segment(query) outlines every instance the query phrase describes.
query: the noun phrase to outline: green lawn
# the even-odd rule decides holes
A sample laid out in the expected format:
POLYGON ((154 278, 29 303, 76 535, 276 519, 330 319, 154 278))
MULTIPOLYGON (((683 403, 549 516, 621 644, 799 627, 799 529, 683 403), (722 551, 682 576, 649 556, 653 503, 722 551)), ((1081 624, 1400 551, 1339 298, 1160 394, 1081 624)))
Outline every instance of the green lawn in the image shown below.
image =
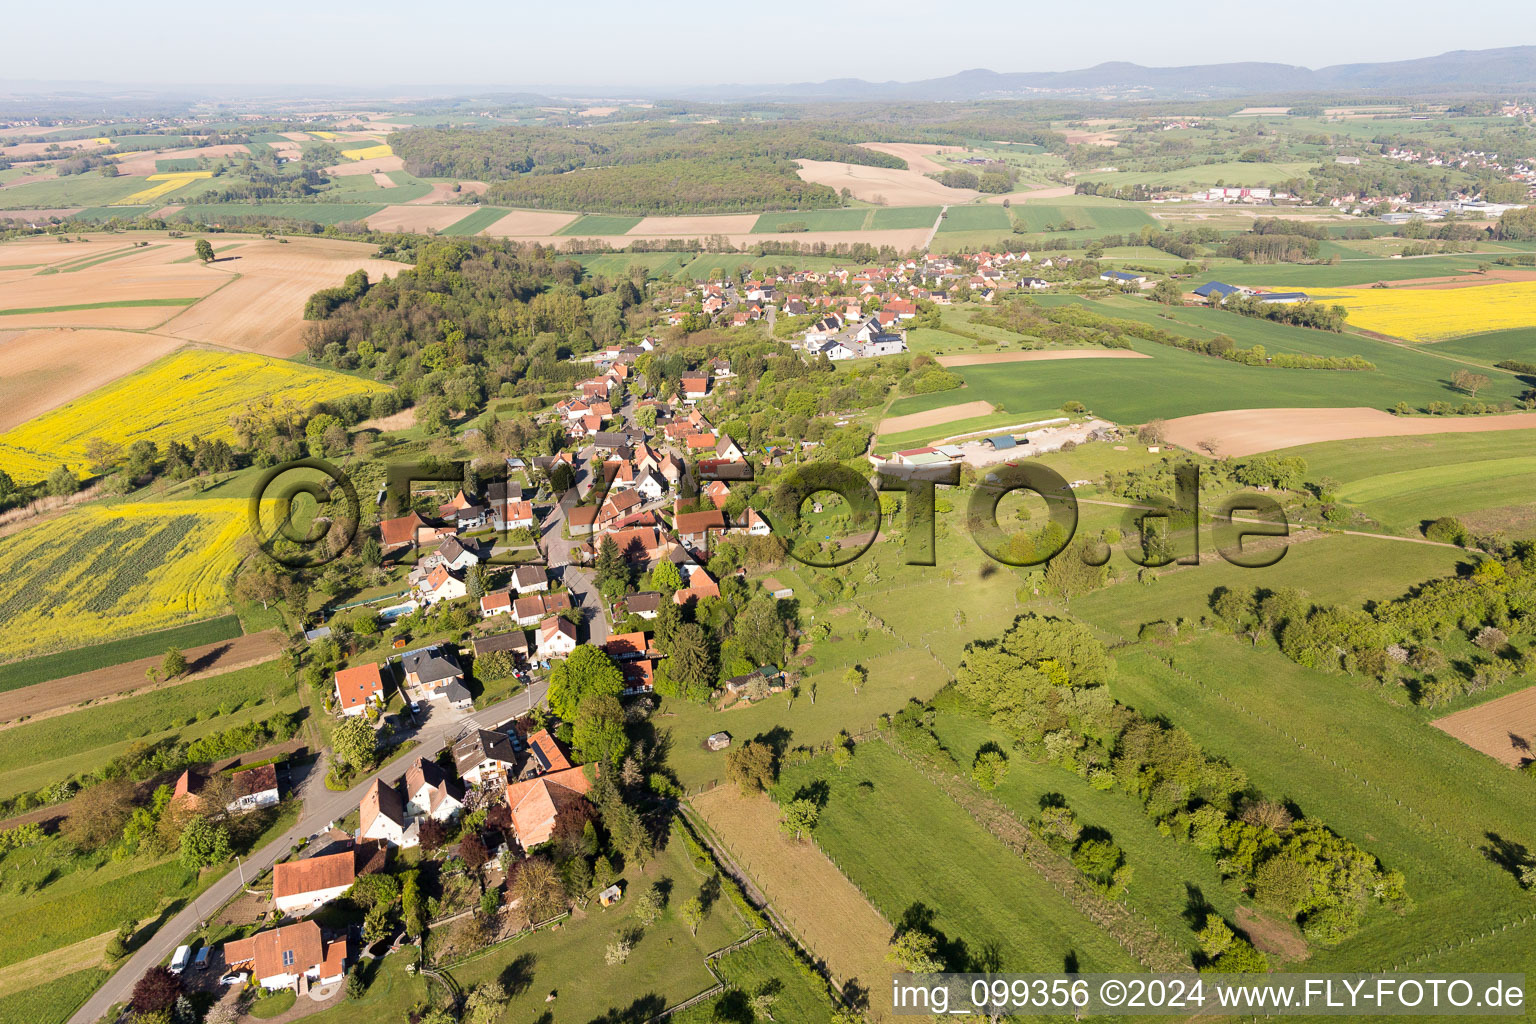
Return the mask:
MULTIPOLYGON (((1416 532, 1422 520, 1496 510, 1508 513, 1536 510, 1536 455, 1532 455, 1532 435, 1524 431, 1500 431, 1487 433, 1441 434, 1331 442, 1288 449, 1282 453, 1305 458, 1313 477, 1330 477, 1340 482, 1339 497, 1389 527, 1416 532)), ((1434 429, 1434 420, 1427 420, 1425 429, 1434 429)))
MULTIPOLYGON (((1032 763, 1019 751, 1010 751, 1007 777, 990 795, 1007 805, 1017 818, 1027 821, 1041 813, 1041 799, 1050 793, 1063 797, 1084 825, 1107 830, 1122 849, 1133 874, 1124 902, 1153 923, 1162 935, 1194 953, 1199 940, 1185 915, 1195 892, 1231 921, 1240 892, 1222 878, 1213 858, 1159 831, 1136 798, 1121 791, 1099 791, 1082 778, 1053 765, 1032 763)), ((962 767, 970 764, 983 744, 992 743, 1009 752, 1011 737, 981 720, 944 712, 937 716, 933 730, 962 767)))
POLYGON ((1509 330, 1473 335, 1434 344, 1434 352, 1491 366, 1499 361, 1512 360, 1536 364, 1536 328, 1518 328, 1509 330))
MULTIPOLYGON (((200 300, 197 296, 185 298, 161 298, 131 299, 42 307, 17 308, 0 310, 0 316, 64 312, 110 308, 163 307, 189 306, 200 300)), ((95 262, 102 262, 106 260, 97 260, 71 269, 81 269, 95 262)))
POLYGON ((824 786, 826 801, 814 833, 815 841, 892 922, 931 911, 931 927, 943 936, 945 959, 950 970, 967 970, 984 957, 995 957, 994 971, 1031 973, 1060 971, 1071 960, 1083 971, 1136 971, 1140 965, 1111 938, 1086 919, 1033 868, 984 829, 883 741, 861 743, 849 767, 839 772, 826 756, 783 771, 774 794, 781 801, 824 786))
POLYGON ((825 1024, 830 1018, 831 1008, 824 981, 807 966, 798 961, 785 942, 772 932, 757 940, 714 961, 715 970, 723 979, 729 990, 716 1000, 708 1001, 669 1018, 669 1024, 715 1024, 732 1018, 722 1009, 732 1003, 732 989, 749 997, 765 989, 773 990, 774 1000, 770 1010, 775 1020, 803 1024, 825 1024))
POLYGON ((875 209, 870 228, 878 230, 927 228, 934 224, 941 209, 939 206, 919 206, 917 207, 883 207, 875 209))
POLYGON ((306 1019, 314 1024, 398 1024, 411 1009, 426 1002, 433 996, 441 996, 441 986, 434 986, 429 990, 427 981, 420 974, 407 974, 405 968, 407 962, 413 962, 414 948, 408 948, 383 960, 368 961, 366 975, 370 982, 363 997, 355 1001, 349 999, 306 1019))
POLYGON ((125 198, 145 188, 144 178, 123 176, 109 178, 89 172, 9 187, 0 192, 0 209, 38 209, 104 206, 125 198))
POLYGON ((945 217, 939 226, 938 233, 943 234, 966 231, 985 231, 1006 234, 1012 229, 1008 210, 999 205, 983 204, 984 205, 951 206, 946 212, 945 217))
MULTIPOLYGON (((1253 367, 1134 339, 1131 347, 1151 358, 1080 362, 1004 363, 955 368, 968 384, 967 389, 897 399, 888 411, 892 416, 981 399, 1008 410, 1058 407, 1070 400, 1081 401, 1096 414, 1125 424, 1225 409, 1366 406, 1389 409, 1401 400, 1420 408, 1432 401, 1457 399, 1449 379, 1457 365, 1428 352, 1358 336, 1291 327, 1214 309, 1180 308, 1164 314, 1160 307, 1143 300, 1117 297, 1102 301, 1051 295, 1040 300, 1047 305, 1078 301, 1106 316, 1136 319, 1185 336, 1202 339, 1225 333, 1243 347, 1262 344, 1268 351, 1323 355, 1360 355, 1377 365, 1375 371, 1337 371, 1253 367)), ((1513 400, 1524 387, 1512 376, 1499 376, 1478 396, 1485 401, 1513 400)))
POLYGON ((5 731, 6 742, 0 745, 0 797, 8 797, 97 769, 136 743, 152 743, 175 735, 186 741, 233 726, 267 718, 280 711, 295 711, 299 705, 294 682, 284 676, 274 662, 256 666, 16 726, 5 731))
POLYGON ((235 638, 241 635, 238 619, 232 614, 179 627, 6 664, 0 678, 0 692, 164 653, 170 647, 183 649, 235 638))
POLYGON ((635 1017, 639 1021, 711 987, 715 982, 703 963, 705 955, 748 934, 748 927, 724 896, 715 900, 695 937, 680 919, 675 907, 698 892, 706 877, 693 865, 682 842, 674 838, 643 869, 624 872, 624 887, 630 899, 652 884, 660 884, 671 893, 662 916, 638 939, 626 964, 606 966, 605 949, 616 935, 639 926, 628 898, 607 909, 595 904, 557 926, 512 941, 450 970, 457 983, 466 990, 483 981, 499 977, 512 994, 498 1024, 511 1024, 534 1019, 547 1009, 545 998, 553 989, 558 995, 554 1008, 559 1020, 586 1021, 635 1004, 649 1011, 635 1017))
POLYGON ((468 236, 477 234, 506 216, 511 210, 503 208, 482 206, 475 209, 460 220, 439 231, 440 235, 468 236))
POLYGON ((19 991, 0 995, 0 1020, 22 1022, 29 1024, 64 1024, 78 1007, 107 979, 110 973, 97 967, 57 977, 46 983, 19 991))
POLYGON ((788 225, 800 224, 810 231, 851 231, 864 229, 871 212, 865 208, 777 212, 760 214, 752 229, 752 233, 758 234, 784 231, 788 225))
POLYGON ((556 232, 557 235, 586 237, 623 235, 640 223, 641 218, 629 216, 603 215, 585 215, 578 218, 556 232))
POLYGON ((589 255, 572 257, 592 276, 621 277, 628 276, 629 268, 637 264, 646 267, 651 277, 658 279, 668 279, 695 257, 690 253, 618 253, 612 254, 589 255))

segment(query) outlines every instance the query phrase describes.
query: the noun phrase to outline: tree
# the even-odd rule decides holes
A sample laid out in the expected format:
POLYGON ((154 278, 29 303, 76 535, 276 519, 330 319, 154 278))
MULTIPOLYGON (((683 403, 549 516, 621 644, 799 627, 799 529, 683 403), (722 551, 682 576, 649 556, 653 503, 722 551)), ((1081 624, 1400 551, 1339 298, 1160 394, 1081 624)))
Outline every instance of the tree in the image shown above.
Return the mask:
POLYGON ((702 923, 705 913, 703 902, 698 896, 693 896, 684 902, 679 909, 680 916, 689 927, 692 934, 696 935, 698 927, 702 923))
POLYGON ((75 797, 69 814, 61 827, 64 836, 76 848, 85 851, 96 850, 116 841, 133 813, 133 785, 129 780, 120 778, 106 780, 87 787, 75 797))
POLYGON ((64 465, 60 465, 48 475, 46 486, 48 494, 55 497, 62 497, 74 494, 79 488, 79 481, 74 472, 64 465))
POLYGON ((663 910, 665 903, 665 899, 661 890, 657 885, 651 884, 635 898, 633 912, 636 918, 643 926, 648 928, 653 925, 663 910))
POLYGON ((664 559, 657 564, 650 574, 650 587, 668 597, 682 586, 682 580, 677 566, 669 560, 664 559))
POLYGON ((1216 914, 1208 914, 1204 926, 1198 933, 1198 938, 1203 954, 1212 961, 1228 950, 1236 938, 1232 930, 1223 918, 1216 914))
POLYGON ((1086 548, 1080 545, 1065 548, 1048 562, 1045 574, 1047 585, 1069 604, 1071 597, 1091 592, 1104 585, 1108 572, 1107 565, 1090 565, 1081 557, 1086 548))
POLYGON ((165 678, 169 680, 185 674, 188 670, 188 663, 184 654, 178 648, 171 648, 166 651, 162 660, 161 668, 165 678))
POLYGON ((182 828, 180 846, 180 859, 184 867, 195 870, 227 861, 231 855, 228 828, 222 824, 216 824, 204 815, 198 814, 190 818, 182 828))
POLYGON ((1166 306, 1176 304, 1182 304, 1183 296, 1182 289, 1173 281, 1169 279, 1165 279, 1158 281, 1151 292, 1151 299, 1166 306))
POLYGON ((582 701, 575 718, 573 733, 573 749, 577 757, 584 762, 603 763, 616 766, 623 762, 630 743, 624 729, 625 710, 615 695, 605 694, 591 694, 582 701))
POLYGON ((555 666, 551 673, 548 694, 549 706, 561 719, 574 722, 583 701, 590 696, 619 696, 623 690, 623 678, 620 670, 603 650, 590 644, 582 644, 575 648, 570 656, 555 666))
POLYGON ((1001 750, 991 747, 978 752, 973 762, 972 777, 982 790, 991 791, 1007 777, 1009 764, 1006 756, 1001 750))
POLYGON ((462 1019, 463 1024, 493 1024, 504 1012, 509 996, 503 984, 497 979, 493 978, 474 987, 467 998, 462 1019))
POLYGON ((458 854, 460 859, 471 873, 477 873, 490 859, 489 852, 478 835, 472 835, 462 840, 459 845, 458 854))
POLYGON ((205 238, 201 238, 196 240, 194 248, 196 258, 206 265, 214 260, 215 254, 211 243, 205 238))
POLYGON ((760 666, 779 663, 783 656, 786 633, 785 625, 779 614, 777 600, 767 593, 759 593, 752 597, 733 622, 736 637, 740 641, 743 652, 754 665, 760 666))
POLYGON ((351 1001, 360 1000, 366 992, 366 984, 359 970, 355 966, 347 972, 346 991, 347 999, 351 1001))
POLYGON ((616 966, 624 964, 628 960, 633 948, 633 941, 627 932, 614 938, 605 948, 605 963, 609 966, 616 966))
POLYGON ((341 765, 354 771, 366 771, 374 765, 377 755, 377 738, 374 728, 361 716, 345 717, 332 732, 332 745, 336 758, 341 765))
POLYGON ((851 688, 853 694, 857 695, 867 676, 867 670, 859 665, 851 665, 845 672, 843 676, 843 682, 851 688))
POLYGON ((820 809, 813 799, 801 798, 789 802, 782 807, 779 824, 781 831, 797 840, 804 838, 817 824, 820 809))
POLYGON ((944 963, 939 957, 937 939, 929 933, 911 927, 896 936, 890 943, 886 958, 902 970, 918 974, 932 974, 944 971, 944 963))
POLYGON ((684 623, 678 629, 672 642, 667 665, 668 675, 678 686, 676 695, 698 701, 706 700, 715 678, 714 658, 704 628, 696 623, 684 623))
POLYGON ((128 1003, 136 1013, 151 1013, 169 1010, 183 992, 180 978, 163 965, 152 966, 135 984, 128 1003))
POLYGON ((726 758, 727 777, 738 784, 744 794, 765 790, 775 782, 777 771, 775 750, 766 742, 754 739, 730 750, 726 758))
POLYGON ((544 857, 532 857, 520 863, 510 891, 519 902, 530 921, 537 923, 546 920, 559 912, 564 907, 564 892, 559 875, 552 863, 544 857))
POLYGON ((1486 375, 1466 370, 1457 370, 1452 375, 1452 383, 1455 388, 1464 392, 1474 399, 1478 391, 1490 383, 1490 378, 1486 375))

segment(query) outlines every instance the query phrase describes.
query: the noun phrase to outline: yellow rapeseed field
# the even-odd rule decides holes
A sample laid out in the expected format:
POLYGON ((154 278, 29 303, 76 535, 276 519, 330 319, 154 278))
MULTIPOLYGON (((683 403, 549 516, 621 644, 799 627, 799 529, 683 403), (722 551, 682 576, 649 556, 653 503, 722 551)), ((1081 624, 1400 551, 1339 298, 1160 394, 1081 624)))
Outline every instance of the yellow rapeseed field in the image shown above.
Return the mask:
POLYGON ((0 540, 0 577, 13 582, 0 599, 0 660, 8 661, 50 651, 173 627, 224 613, 229 602, 224 583, 238 562, 237 541, 247 529, 248 505, 241 499, 209 499, 85 506, 0 540))
POLYGON ((342 154, 347 158, 358 161, 376 159, 392 155, 392 148, 386 144, 378 144, 370 146, 343 150, 342 154))
POLYGON ((321 139, 334 139, 338 137, 336 133, 330 131, 318 130, 313 130, 309 133, 321 139))
POLYGON ((338 373, 246 353, 185 349, 0 435, 0 468, 20 483, 41 480, 62 463, 82 474, 89 443, 97 437, 126 447, 139 439, 189 442, 193 436, 229 440, 235 437, 230 422, 232 414, 287 404, 301 410, 317 402, 385 390, 385 385, 338 373))
POLYGON ((144 180, 159 183, 146 189, 141 190, 111 204, 115 206, 120 205, 135 205, 149 202, 184 186, 195 180, 212 178, 212 171, 190 171, 186 172, 170 172, 150 175, 144 180))
POLYGON ((1536 282, 1507 282, 1469 287, 1444 289, 1398 288, 1352 288, 1310 293, 1315 300, 1342 305, 1349 311, 1348 324, 1389 336, 1416 341, 1437 341, 1467 335, 1536 325, 1536 282))

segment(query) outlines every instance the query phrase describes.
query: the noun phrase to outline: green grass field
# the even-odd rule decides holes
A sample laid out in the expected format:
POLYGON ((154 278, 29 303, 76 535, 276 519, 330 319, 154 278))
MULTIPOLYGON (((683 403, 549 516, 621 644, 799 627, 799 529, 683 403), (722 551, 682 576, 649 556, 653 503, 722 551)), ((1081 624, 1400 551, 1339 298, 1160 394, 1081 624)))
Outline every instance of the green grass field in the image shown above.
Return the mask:
POLYGON ((0 679, 0 692, 161 654, 171 647, 183 649, 235 638, 241 635, 239 621, 233 614, 188 625, 5 664, 0 679))
POLYGON ((815 841, 890 921, 899 922, 910 912, 932 911, 931 927, 946 937, 948 968, 963 971, 985 956, 996 957, 995 969, 1007 972, 1056 972, 1072 958, 1083 971, 1131 971, 1140 965, 1111 938, 1088 921, 1035 870, 985 830, 885 742, 861 743, 848 769, 837 771, 826 757, 783 771, 774 795, 782 802, 803 790, 825 785, 827 798, 814 834, 815 841))
POLYGON ((1230 263, 1191 282, 1189 288, 1210 279, 1220 280, 1228 283, 1256 287, 1314 288, 1358 286, 1391 281, 1474 273, 1481 264, 1490 262, 1493 257, 1487 253, 1470 253, 1393 259, 1387 256, 1344 258, 1336 265, 1277 264, 1269 265, 1230 263))
POLYGON ((349 222, 360 222, 385 208, 382 203, 295 203, 215 203, 186 205, 166 219, 211 224, 241 218, 277 218, 304 221, 327 225, 349 222))
POLYGON ((623 874, 625 892, 632 898, 648 885, 660 883, 669 890, 668 904, 661 917, 640 938, 626 964, 609 967, 604 964, 604 949, 617 933, 637 926, 628 900, 606 909, 593 903, 580 919, 569 919, 558 928, 543 930, 506 944, 485 955, 449 970, 465 990, 484 980, 501 977, 504 983, 520 978, 527 982, 512 996, 499 1020, 503 1024, 532 1020, 546 1009, 545 996, 557 989, 560 1019, 585 1022, 630 1005, 631 1000, 644 1000, 649 1011, 632 1017, 615 1015, 615 1019, 645 1019, 714 985, 714 979, 703 964, 705 955, 747 935, 749 928, 726 898, 716 899, 694 937, 675 909, 698 892, 706 877, 694 866, 682 842, 672 836, 662 851, 638 871, 632 867, 623 874))
POLYGON ((1095 197, 1083 196, 1043 201, 1022 201, 1011 208, 1013 218, 1030 232, 1045 232, 1053 225, 1059 230, 1048 237, 1071 237, 1086 229, 1092 229, 1091 234, 1133 233, 1155 222, 1144 210, 1132 204, 1095 197), (1076 226, 1076 230, 1060 230, 1069 222, 1076 226))
POLYGON ((640 223, 641 218, 611 215, 585 215, 578 218, 556 232, 557 235, 586 237, 616 235, 623 235, 640 223))
POLYGON ((1463 337, 1434 344, 1434 351, 1439 354, 1476 362, 1490 367, 1499 361, 1512 360, 1536 364, 1536 328, 1518 328, 1463 337))
MULTIPOLYGON (((1406 532, 1416 532, 1422 521, 1450 514, 1492 524, 1488 517, 1512 517, 1526 527, 1536 506, 1536 457, 1533 453, 1533 435, 1524 431, 1501 431, 1484 433, 1445 434, 1329 442, 1288 449, 1282 453, 1306 458, 1311 475, 1339 480, 1339 498, 1387 526, 1406 532)), ((1433 430, 1434 421, 1425 421, 1426 430, 1433 430)))
POLYGON ((143 178, 123 176, 109 179, 95 173, 85 173, 9 187, 0 192, 0 209, 39 209, 104 206, 125 198, 146 187, 143 178))
POLYGON ((24 1021, 30 1024, 64 1024, 73 1013, 109 976, 108 971, 94 968, 55 977, 44 984, 0 995, 0 1020, 13 1021, 24 1021))
MULTIPOLYGON (((775 999, 770 1011, 776 1020, 808 1024, 825 1024, 830 1019, 831 1009, 823 981, 797 961, 786 943, 770 932, 762 938, 714 960, 715 969, 729 987, 750 997, 766 987, 772 989, 775 999)), ((731 1018, 724 1006, 732 997, 729 991, 718 998, 669 1017, 669 1024, 712 1024, 731 1018)))
POLYGON ((753 234, 781 232, 789 225, 800 224, 810 231, 850 231, 864 229, 871 216, 871 210, 864 208, 763 213, 759 216, 752 229, 753 234))
POLYGON ((586 255, 573 257, 590 275, 608 277, 626 277, 630 267, 637 264, 646 267, 651 277, 658 279, 670 278, 695 257, 690 253, 619 253, 615 254, 586 255))
POLYGON ((875 210, 870 227, 877 230, 926 228, 932 226, 938 217, 941 207, 935 206, 921 206, 917 207, 882 207, 875 210))
POLYGON ((115 218, 128 221, 157 210, 158 206, 141 205, 143 206, 101 206, 89 207, 81 210, 69 219, 72 221, 106 222, 115 218))
MULTIPOLYGON (((1336 371, 1252 367, 1133 339, 1132 348, 1150 357, 1145 359, 990 364, 955 368, 967 382, 966 389, 897 399, 888 414, 899 415, 980 399, 1007 410, 1059 407, 1070 399, 1083 402, 1095 413, 1125 424, 1225 409, 1366 406, 1389 409, 1401 400, 1420 408, 1432 401, 1459 399, 1448 380, 1457 365, 1428 353, 1359 336, 1296 328, 1212 309, 1180 308, 1164 316, 1156 305, 1127 297, 1098 301, 1052 296, 1040 300, 1046 304, 1080 301, 1104 315, 1135 319, 1190 337, 1207 338, 1226 333, 1244 348, 1261 343, 1268 351, 1323 355, 1360 355, 1377 365, 1375 371, 1336 371)), ((1485 401, 1514 400, 1524 387, 1514 377, 1500 376, 1478 396, 1485 401)))
POLYGON ((175 735, 184 741, 299 708, 295 685, 272 662, 96 706, 12 727, 6 731, 6 743, 0 746, 0 798, 35 790, 65 778, 94 771, 136 743, 152 743, 175 735))
POLYGON ((1273 184, 1290 178, 1305 177, 1318 161, 1314 160, 1276 162, 1247 162, 1233 161, 1195 165, 1170 171, 1122 171, 1110 173, 1084 173, 1079 176, 1084 180, 1118 186, 1142 183, 1161 186, 1204 186, 1222 183, 1233 186, 1273 184))
POLYGON ((444 235, 467 236, 477 234, 501 219, 513 211, 503 208, 482 206, 469 213, 462 219, 441 230, 439 234, 444 235))
MULTIPOLYGON (((165 298, 131 299, 42 307, 19 308, 0 310, 0 316, 51 313, 110 308, 165 307, 190 306, 199 300, 196 296, 186 298, 165 298)), ((75 271, 115 257, 107 257, 70 268, 75 271)), ((129 255, 125 253, 117 255, 129 255)))
POLYGON ((952 206, 946 212, 945 217, 939 226, 938 233, 971 232, 985 231, 1006 234, 1012 229, 1008 210, 998 205, 969 205, 967 206, 952 206))

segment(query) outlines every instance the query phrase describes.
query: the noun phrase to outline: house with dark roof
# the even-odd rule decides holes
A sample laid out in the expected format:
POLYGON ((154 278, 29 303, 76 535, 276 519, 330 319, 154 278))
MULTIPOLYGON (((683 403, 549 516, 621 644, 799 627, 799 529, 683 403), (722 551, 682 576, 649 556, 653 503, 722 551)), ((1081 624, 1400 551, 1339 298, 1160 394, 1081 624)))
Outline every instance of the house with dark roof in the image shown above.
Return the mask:
POLYGON ((1247 289, 1230 285, 1217 281, 1211 281, 1194 289, 1193 294, 1206 300, 1212 304, 1219 304, 1225 302, 1228 297, 1235 294, 1247 294, 1247 289))
POLYGON ((456 771, 466 784, 478 787, 489 785, 503 785, 516 769, 516 755, 509 737, 505 734, 483 729, 475 729, 454 744, 452 750, 456 771))
POLYGON ((527 634, 521 630, 514 630, 509 632, 500 633, 478 638, 472 641, 472 649, 476 659, 494 652, 506 653, 525 660, 530 649, 527 634))
POLYGON ((455 681, 463 684, 464 672, 452 650, 445 646, 438 645, 406 652, 402 657, 402 666, 407 686, 422 693, 428 699, 445 696, 448 685, 455 681))
POLYGON ((360 802, 359 838, 379 841, 403 848, 419 846, 418 822, 405 814, 405 801, 398 787, 387 784, 375 777, 360 802))
POLYGON ((401 793, 404 799, 404 811, 407 817, 419 818, 428 817, 441 821, 449 820, 463 808, 464 791, 456 781, 449 779, 435 761, 419 758, 407 770, 403 780, 401 793))

